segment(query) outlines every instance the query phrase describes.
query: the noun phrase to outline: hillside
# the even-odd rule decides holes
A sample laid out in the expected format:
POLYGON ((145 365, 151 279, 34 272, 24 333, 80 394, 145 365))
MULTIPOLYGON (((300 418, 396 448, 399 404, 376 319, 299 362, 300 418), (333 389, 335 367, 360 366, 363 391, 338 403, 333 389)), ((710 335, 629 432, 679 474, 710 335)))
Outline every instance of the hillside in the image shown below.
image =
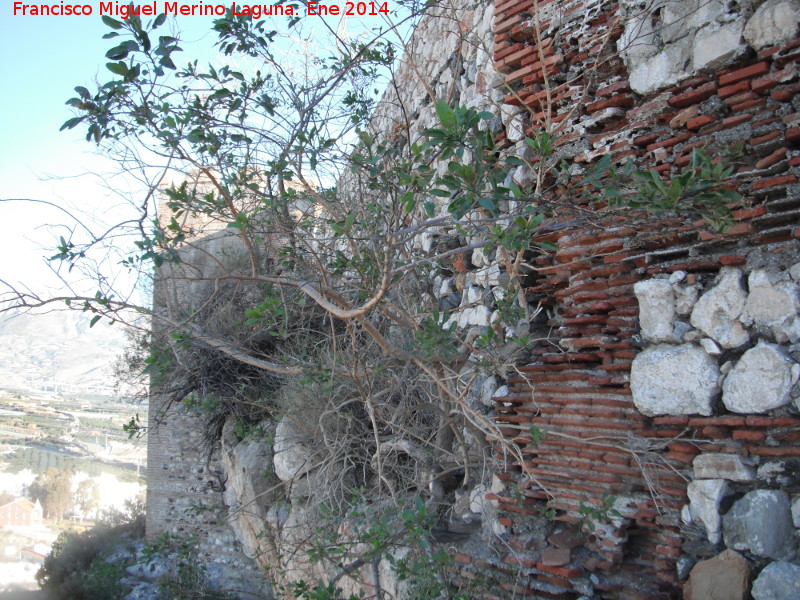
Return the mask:
POLYGON ((0 319, 0 385, 37 391, 55 391, 111 395, 113 388, 113 363, 127 341, 122 327, 99 322, 93 328, 89 327, 90 317, 82 312, 54 311, 40 314, 20 313, 0 319))

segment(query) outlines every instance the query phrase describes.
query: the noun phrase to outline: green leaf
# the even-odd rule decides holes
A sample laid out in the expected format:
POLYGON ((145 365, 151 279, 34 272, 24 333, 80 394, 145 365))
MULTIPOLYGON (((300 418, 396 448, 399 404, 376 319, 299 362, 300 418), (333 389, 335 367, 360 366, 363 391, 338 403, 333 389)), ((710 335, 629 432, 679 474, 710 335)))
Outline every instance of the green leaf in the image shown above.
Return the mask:
POLYGON ((116 30, 121 29, 124 27, 123 23, 112 18, 106 15, 101 16, 103 22, 109 27, 116 30))
POLYGON ((121 60, 125 58, 132 52, 139 50, 139 46, 134 40, 128 40, 109 50, 106 54, 106 58, 113 60, 121 60))
POLYGON ((488 197, 483 197, 478 200, 478 204, 485 209, 491 212, 497 211, 497 206, 493 199, 488 197))
POLYGON ((457 120, 455 112, 447 103, 440 99, 436 101, 435 109, 440 121, 445 128, 452 128, 456 126, 457 120))
POLYGON ((121 45, 115 47, 111 49, 106 53, 106 57, 113 60, 119 60, 123 59, 127 57, 129 53, 128 49, 121 45))
POLYGON ((91 329, 101 318, 101 316, 99 315, 95 315, 91 320, 89 326, 91 329))
POLYGON ((158 15, 153 24, 153 29, 154 29, 164 24, 166 20, 166 15, 167 14, 163 13, 159 15, 158 15))
POLYGON ((72 129, 80 123, 87 117, 82 116, 80 117, 76 117, 68 119, 60 128, 59 131, 62 131, 66 129, 72 129))
POLYGON ((160 65, 172 70, 176 70, 176 66, 169 56, 163 56, 160 61, 160 65))
POLYGON ((121 62, 111 63, 111 62, 106 64, 107 69, 113 73, 124 77, 128 75, 129 70, 127 66, 124 62, 120 61, 121 62))

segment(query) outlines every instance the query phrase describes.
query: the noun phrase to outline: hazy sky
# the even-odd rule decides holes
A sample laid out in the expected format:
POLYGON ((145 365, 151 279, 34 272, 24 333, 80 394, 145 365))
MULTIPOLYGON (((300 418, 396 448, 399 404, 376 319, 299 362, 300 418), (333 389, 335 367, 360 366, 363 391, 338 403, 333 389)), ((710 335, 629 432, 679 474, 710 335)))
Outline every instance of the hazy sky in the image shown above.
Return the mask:
MULTIPOLYGON (((31 198, 48 201, 75 211, 88 212, 101 221, 116 222, 122 200, 88 173, 108 173, 114 171, 114 165, 96 155, 92 144, 84 140, 81 126, 73 130, 59 132, 60 125, 75 114, 63 103, 75 95, 73 88, 80 84, 94 92, 94 80, 107 81, 113 76, 106 70, 104 53, 118 42, 114 40, 103 40, 101 36, 110 30, 99 17, 99 0, 85 0, 94 8, 92 16, 13 16, 13 0, 3 0, 0 7, 0 134, 0 199, 31 198)), ((41 224, 64 221, 58 211, 41 205, 0 202, 0 279, 29 281, 38 284, 49 279, 42 255, 52 256, 58 231, 49 230, 41 224)), ((213 16, 173 16, 159 31, 178 28, 183 33, 181 47, 187 50, 174 60, 179 66, 190 58, 200 58, 202 63, 210 57, 215 37, 210 31, 213 16)), ((360 33, 376 23, 375 19, 350 17, 346 28, 351 35, 360 33)), ((318 17, 305 17, 304 26, 317 27, 318 17)), ((330 27, 336 28, 340 17, 327 18, 330 27)), ((109 186, 125 188, 125 183, 118 179, 109 186)), ((59 5, 59 0, 43 0, 59 5)), ((152 17, 142 17, 146 23, 152 17)), ((272 17, 285 21, 287 17, 272 17)), ((50 277, 53 286, 58 281, 50 277)))
MULTIPOLYGON (((93 16, 21 16, 12 14, 12 1, 4 0, 0 9, 0 134, 0 199, 17 198, 33 198, 92 213, 99 218, 110 212, 109 220, 118 209, 120 200, 103 187, 89 172, 108 172, 114 166, 95 154, 93 146, 85 141, 80 129, 58 132, 62 123, 74 115, 64 102, 75 95, 73 88, 81 84, 93 91, 96 77, 106 82, 112 75, 106 71, 104 53, 114 45, 114 40, 103 40, 102 35, 110 31, 101 21, 95 0, 88 0, 95 7, 93 16)), ((41 254, 52 255, 54 235, 41 224, 63 221, 63 214, 42 205, 0 202, 0 278, 37 282, 49 279, 41 254)), ((189 33, 189 39, 206 38, 204 46, 210 46, 213 38, 207 33, 212 21, 210 17, 183 17, 178 26, 189 33)))

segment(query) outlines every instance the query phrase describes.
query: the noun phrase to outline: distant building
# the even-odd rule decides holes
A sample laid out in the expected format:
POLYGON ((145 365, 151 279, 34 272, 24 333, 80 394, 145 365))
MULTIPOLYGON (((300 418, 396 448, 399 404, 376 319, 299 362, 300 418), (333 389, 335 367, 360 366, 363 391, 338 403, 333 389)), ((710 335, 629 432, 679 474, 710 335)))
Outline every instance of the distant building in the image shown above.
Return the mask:
POLYGON ((20 552, 20 558, 25 561, 37 564, 43 564, 46 555, 36 551, 36 550, 29 548, 23 548, 20 552))
POLYGON ((24 498, 19 498, 0 507, 0 527, 27 527, 38 526, 42 524, 43 513, 41 505, 38 500, 34 502, 24 498))

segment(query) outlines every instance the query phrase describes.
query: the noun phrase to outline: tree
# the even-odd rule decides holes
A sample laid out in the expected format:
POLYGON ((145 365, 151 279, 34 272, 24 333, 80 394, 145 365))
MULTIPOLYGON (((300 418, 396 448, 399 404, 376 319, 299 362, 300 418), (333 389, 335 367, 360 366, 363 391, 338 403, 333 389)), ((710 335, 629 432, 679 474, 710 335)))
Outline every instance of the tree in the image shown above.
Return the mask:
POLYGON ((38 475, 29 488, 29 493, 32 498, 40 502, 46 517, 55 520, 60 520, 66 512, 73 508, 72 482, 72 473, 60 471, 54 468, 50 468, 44 473, 38 475))
POLYGON ((97 510, 100 506, 100 489, 96 482, 92 479, 85 479, 78 484, 74 498, 76 507, 81 511, 84 518, 89 515, 96 517, 97 510))

